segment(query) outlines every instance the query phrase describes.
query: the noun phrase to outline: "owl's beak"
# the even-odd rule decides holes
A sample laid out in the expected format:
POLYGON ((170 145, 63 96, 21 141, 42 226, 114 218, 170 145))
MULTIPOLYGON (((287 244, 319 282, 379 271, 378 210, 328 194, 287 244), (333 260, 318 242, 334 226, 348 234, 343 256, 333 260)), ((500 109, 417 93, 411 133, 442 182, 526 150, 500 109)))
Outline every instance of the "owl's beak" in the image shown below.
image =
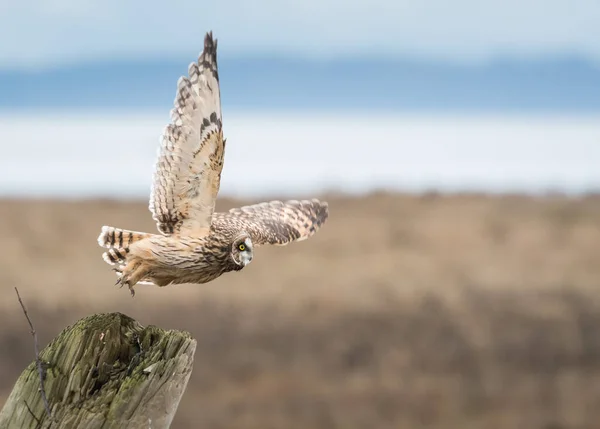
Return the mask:
POLYGON ((245 267, 247 265, 252 261, 253 257, 254 256, 249 255, 244 255, 242 258, 242 262, 245 267))

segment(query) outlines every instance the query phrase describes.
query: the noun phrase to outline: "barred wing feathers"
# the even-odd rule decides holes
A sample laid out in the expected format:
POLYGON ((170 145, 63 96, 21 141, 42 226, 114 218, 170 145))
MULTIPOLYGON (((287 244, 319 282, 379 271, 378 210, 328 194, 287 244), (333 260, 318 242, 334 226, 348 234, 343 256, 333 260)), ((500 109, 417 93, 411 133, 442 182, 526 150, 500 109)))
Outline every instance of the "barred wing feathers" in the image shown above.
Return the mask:
POLYGON ((227 212, 213 214, 213 228, 238 229, 248 231, 255 245, 269 244, 276 245, 285 245, 294 241, 302 241, 314 235, 324 223, 328 217, 328 204, 317 199, 300 201, 292 200, 284 202, 278 201, 265 202, 258 204, 231 209, 227 212))
POLYGON ((171 114, 171 123, 164 129, 154 174, 149 206, 158 229, 162 234, 199 235, 208 233, 219 188, 225 147, 222 130, 221 104, 217 62, 217 41, 213 40, 212 33, 207 33, 204 43, 204 48, 196 63, 191 63, 188 70, 189 77, 181 77, 178 82, 176 96, 171 114))

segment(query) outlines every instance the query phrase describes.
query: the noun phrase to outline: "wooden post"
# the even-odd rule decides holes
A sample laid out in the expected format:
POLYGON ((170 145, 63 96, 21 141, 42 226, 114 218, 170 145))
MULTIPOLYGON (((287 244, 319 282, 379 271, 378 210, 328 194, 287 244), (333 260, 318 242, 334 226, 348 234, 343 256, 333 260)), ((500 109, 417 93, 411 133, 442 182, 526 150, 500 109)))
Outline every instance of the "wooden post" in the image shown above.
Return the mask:
POLYGON ((90 315, 63 330, 39 355, 44 367, 44 387, 52 416, 48 416, 40 391, 40 380, 35 360, 25 369, 18 379, 0 414, 0 428, 20 428, 24 429, 47 428, 66 429, 169 428, 191 374, 196 343, 187 332, 168 331, 152 326, 144 327, 128 316, 118 313, 90 315))

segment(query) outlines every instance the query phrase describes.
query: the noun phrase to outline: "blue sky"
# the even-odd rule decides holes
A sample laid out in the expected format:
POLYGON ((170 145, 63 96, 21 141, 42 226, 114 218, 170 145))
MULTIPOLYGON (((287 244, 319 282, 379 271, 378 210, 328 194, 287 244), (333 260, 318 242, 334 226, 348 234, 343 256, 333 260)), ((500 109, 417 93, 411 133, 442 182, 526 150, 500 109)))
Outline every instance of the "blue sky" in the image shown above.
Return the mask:
POLYGON ((600 0, 369 0, 215 0, 211 1, 23 0, 0 1, 0 110, 55 108, 136 108, 165 109, 172 104, 175 83, 201 51, 205 32, 212 29, 219 42, 219 61, 224 104, 233 108, 289 108, 427 110, 600 112, 600 0))
POLYGON ((298 57, 359 57, 364 56, 407 57, 463 63, 480 63, 496 57, 537 58, 569 55, 600 63, 600 0, 372 0, 368 1, 336 0, 235 0, 193 1, 41 0, 3 0, 0 4, 0 69, 14 69, 48 67, 105 59, 184 57, 197 54, 205 31, 212 29, 220 42, 220 55, 237 57, 267 54, 298 57))
MULTIPOLYGON (((0 0, 0 143, 7 147, 0 159, 0 172, 15 185, 0 192, 89 192, 94 189, 112 193, 124 179, 104 173, 106 161, 92 153, 120 153, 119 159, 130 166, 132 157, 122 156, 124 147, 136 154, 147 149, 148 160, 124 169, 131 190, 147 196, 147 168, 151 169, 157 140, 174 101, 177 80, 202 50, 204 33, 212 29, 219 42, 219 75, 227 132, 236 148, 229 168, 269 162, 299 144, 312 145, 306 156, 319 152, 323 164, 315 164, 311 176, 319 186, 343 186, 348 171, 356 171, 361 186, 480 186, 501 189, 514 185, 519 189, 597 189, 600 178, 595 169, 599 137, 600 91, 600 0, 218 0, 166 1, 144 0, 0 0), (375 157, 364 165, 364 158, 351 158, 352 151, 338 149, 366 142, 381 149, 369 152, 375 157), (421 122, 403 118, 398 112, 425 113, 421 122), (51 181, 39 172, 50 163, 55 170, 51 181), (38 162, 23 163, 23 153, 34 153, 38 162), (472 119, 490 113, 500 113, 498 120, 472 119), (449 119, 438 119, 429 112, 450 113, 449 119), (83 119, 69 119, 72 113, 83 114, 83 119), (394 164, 400 155, 406 168, 394 164), (460 127, 456 119, 467 112, 460 127), (397 154, 383 160, 381 153, 397 154), (329 166, 338 165, 339 176, 329 166), (84 169, 87 182, 79 180, 84 169)), ((263 189, 271 178, 258 177, 243 191, 263 189)), ((284 168, 306 172, 307 161, 300 159, 284 168)), ((300 180, 290 190, 310 181, 301 174, 290 174, 300 180)))

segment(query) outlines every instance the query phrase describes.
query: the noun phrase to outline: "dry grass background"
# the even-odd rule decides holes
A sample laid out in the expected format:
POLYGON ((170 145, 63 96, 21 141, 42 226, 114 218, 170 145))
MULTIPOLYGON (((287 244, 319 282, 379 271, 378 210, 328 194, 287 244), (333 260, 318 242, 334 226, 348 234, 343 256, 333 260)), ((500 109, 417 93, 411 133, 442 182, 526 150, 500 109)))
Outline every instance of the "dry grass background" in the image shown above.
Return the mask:
MULTIPOLYGON (((329 195, 331 219, 314 239, 283 248, 260 248, 254 262, 240 273, 227 274, 207 286, 139 287, 133 300, 127 290, 113 286, 115 279, 95 242, 102 224, 149 231, 155 229, 145 202, 89 201, 85 202, 0 200, 0 219, 3 229, 0 250, 0 401, 4 402, 18 375, 32 359, 31 340, 12 287, 18 286, 45 345, 66 326, 93 312, 122 311, 143 323, 188 330, 198 341, 194 370, 174 423, 173 428, 363 428, 596 428, 600 420, 600 195, 580 198, 466 195, 396 195, 379 193, 359 198, 329 195)), ((220 209, 247 202, 223 200, 220 209)))

